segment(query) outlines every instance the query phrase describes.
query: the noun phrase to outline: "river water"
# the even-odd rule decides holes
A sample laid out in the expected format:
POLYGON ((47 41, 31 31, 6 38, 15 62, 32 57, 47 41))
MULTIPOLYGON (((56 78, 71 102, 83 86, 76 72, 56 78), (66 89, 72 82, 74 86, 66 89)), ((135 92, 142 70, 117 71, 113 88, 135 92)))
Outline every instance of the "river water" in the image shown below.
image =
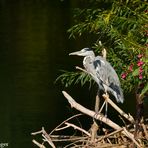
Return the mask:
POLYGON ((24 0, 11 2, 6 0, 0 0, 0 70, 1 68, 0 77, 1 86, 0 87, 1 92, 0 95, 0 143, 8 143, 10 147, 15 148, 32 147, 33 145, 31 141, 33 137, 31 137, 30 133, 37 130, 40 130, 43 125, 49 131, 62 121, 62 118, 65 114, 61 104, 65 103, 60 89, 53 83, 59 74, 59 70, 64 68, 69 57, 67 56, 70 45, 68 38, 67 30, 69 27, 70 15, 69 2, 42 0, 44 1, 36 0, 30 0, 28 1, 24 0))

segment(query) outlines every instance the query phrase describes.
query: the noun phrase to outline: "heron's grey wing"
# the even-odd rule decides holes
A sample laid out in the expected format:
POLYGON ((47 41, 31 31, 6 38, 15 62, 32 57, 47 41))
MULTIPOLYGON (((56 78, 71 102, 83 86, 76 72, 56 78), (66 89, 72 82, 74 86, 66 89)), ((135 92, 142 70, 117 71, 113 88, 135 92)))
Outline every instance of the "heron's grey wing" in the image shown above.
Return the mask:
POLYGON ((104 66, 103 65, 105 64, 104 61, 100 60, 99 56, 95 58, 94 63, 93 63, 96 75, 96 77, 102 81, 102 83, 105 83, 106 77, 104 69, 104 66))
POLYGON ((95 82, 99 83, 97 84, 101 86, 100 87, 103 91, 104 89, 104 88, 102 84, 104 83, 103 69, 101 67, 102 64, 100 60, 96 59, 95 59, 93 63, 95 75, 95 79, 98 80, 95 82), (98 81, 100 82, 97 82, 98 81))
POLYGON ((107 85, 108 87, 108 91, 109 91, 115 96, 117 101, 119 102, 123 102, 123 94, 122 90, 120 86, 120 82, 117 74, 114 69, 110 64, 110 63, 105 60, 107 59, 102 58, 104 57, 98 56, 95 58, 96 64, 96 68, 97 66, 96 71, 97 75, 99 76, 102 81, 103 81, 104 85, 107 85))
POLYGON ((111 88, 116 92, 117 96, 116 100, 119 102, 123 103, 124 99, 123 95, 123 91, 122 91, 118 75, 117 74, 113 67, 106 61, 106 67, 108 72, 106 73, 108 73, 107 78, 108 76, 109 87, 111 88))

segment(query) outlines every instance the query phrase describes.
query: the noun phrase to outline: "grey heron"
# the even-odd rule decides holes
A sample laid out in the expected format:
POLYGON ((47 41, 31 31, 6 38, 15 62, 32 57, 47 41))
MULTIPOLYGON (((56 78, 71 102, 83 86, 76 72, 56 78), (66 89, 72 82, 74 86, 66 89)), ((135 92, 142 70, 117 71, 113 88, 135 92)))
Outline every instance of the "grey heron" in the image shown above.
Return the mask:
POLYGON ((110 93, 114 96, 117 102, 123 103, 124 99, 122 90, 121 88, 119 79, 117 74, 114 69, 108 61, 106 61, 106 59, 100 56, 95 56, 94 51, 89 48, 83 48, 82 50, 75 52, 69 54, 69 55, 73 55, 82 56, 84 57, 83 62, 83 64, 88 74, 90 74, 94 80, 98 85, 99 86, 99 90, 103 90, 106 94, 108 92, 110 93))

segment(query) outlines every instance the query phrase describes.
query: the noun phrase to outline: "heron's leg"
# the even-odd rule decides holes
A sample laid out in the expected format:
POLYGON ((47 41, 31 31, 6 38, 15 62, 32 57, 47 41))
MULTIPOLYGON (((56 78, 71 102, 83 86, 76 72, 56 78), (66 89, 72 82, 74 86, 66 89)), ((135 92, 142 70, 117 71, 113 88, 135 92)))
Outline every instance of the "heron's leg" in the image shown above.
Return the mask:
MULTIPOLYGON (((107 117, 108 105, 108 103, 105 99, 105 105, 106 103, 105 110, 105 117, 107 117)), ((105 88, 105 93, 108 97, 107 89, 106 85, 104 88, 105 88)))
POLYGON ((105 105, 106 103, 105 108, 105 117, 107 117, 108 107, 108 103, 109 102, 105 101, 105 105))

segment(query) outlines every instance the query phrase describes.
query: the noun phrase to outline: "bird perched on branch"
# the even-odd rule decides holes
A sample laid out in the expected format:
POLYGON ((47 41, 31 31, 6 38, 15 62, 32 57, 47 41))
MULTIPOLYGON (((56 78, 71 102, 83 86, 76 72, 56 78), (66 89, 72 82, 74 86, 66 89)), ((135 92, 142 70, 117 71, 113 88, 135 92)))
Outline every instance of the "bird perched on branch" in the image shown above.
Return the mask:
POLYGON ((114 96, 117 102, 123 103, 124 99, 122 90, 121 88, 119 79, 117 74, 114 69, 110 64, 111 63, 107 62, 105 58, 100 56, 95 56, 94 51, 89 48, 83 48, 82 50, 75 52, 69 54, 69 55, 73 55, 82 56, 84 57, 83 62, 83 64, 88 74, 90 74, 94 80, 98 85, 99 86, 99 90, 103 90, 106 94, 108 92, 110 93, 114 96))

